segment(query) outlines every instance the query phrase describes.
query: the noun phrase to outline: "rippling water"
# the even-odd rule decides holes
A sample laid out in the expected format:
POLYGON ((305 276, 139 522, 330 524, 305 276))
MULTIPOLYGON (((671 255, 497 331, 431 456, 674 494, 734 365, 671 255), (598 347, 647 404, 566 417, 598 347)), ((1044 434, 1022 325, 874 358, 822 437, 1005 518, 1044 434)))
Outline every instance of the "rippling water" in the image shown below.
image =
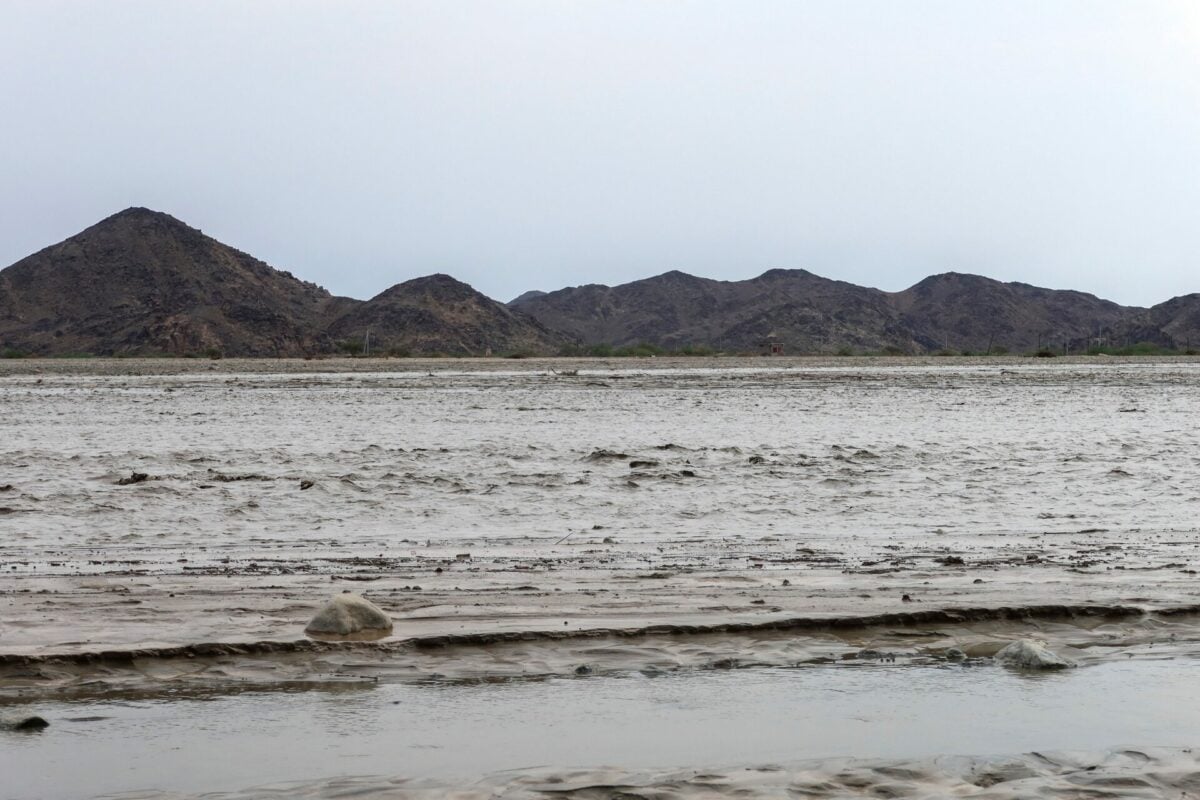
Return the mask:
POLYGON ((745 552, 734 542, 774 535, 827 547, 944 531, 987 535, 1104 529, 1121 541, 1129 532, 1151 537, 1194 531, 1200 492, 1199 368, 1192 363, 1114 366, 673 370, 599 369, 564 378, 541 371, 234 375, 8 377, 0 385, 5 425, 0 477, 14 488, 1 494, 4 557, 122 547, 163 566, 201 544, 225 553, 334 542, 345 552, 367 553, 406 543, 556 537, 601 524, 618 536, 663 543, 728 539, 730 557, 745 552), (135 470, 151 480, 128 487, 114 484, 135 470), (627 457, 588 457, 604 449, 627 457))
POLYGON ((1200 666, 1189 661, 1134 661, 1040 676, 1019 675, 992 667, 905 668, 887 667, 742 670, 704 673, 477 685, 398 685, 330 691, 282 692, 46 705, 56 724, 40 735, 0 734, 0 768, 12 797, 68 798, 137 790, 228 791, 279 781, 314 781, 335 774, 390 775, 469 786, 488 773, 552 765, 563 770, 586 765, 619 765, 626 770, 702 764, 714 770, 731 765, 785 763, 853 754, 860 758, 920 758, 943 753, 1000 753, 1058 749, 1104 749, 1126 743, 1177 747, 1193 742, 1200 716, 1194 701, 1200 666))
MULTIPOLYGON (((278 796, 384 795, 393 784, 330 783, 332 775, 375 773, 434 781, 425 797, 443 796, 445 784, 502 769, 611 763, 623 769, 849 755, 909 758, 947 752, 1186 744, 1194 728, 1195 614, 1130 612, 1197 603, 1200 538, 1200 363, 1191 361, 792 361, 514 363, 358 362, 328 368, 296 362, 0 363, 0 708, 30 708, 54 718, 44 735, 0 740, 0 775, 22 774, 19 796, 64 797, 111 790, 231 790, 266 781, 312 779, 278 796), (100 657, 100 652, 211 642, 292 642, 329 592, 362 591, 396 619, 395 638, 379 650, 214 652, 200 658, 100 657), (962 622, 847 631, 686 636, 687 625, 1011 606, 1008 627, 962 622), (1087 664, 1064 675, 1029 680, 994 669, 933 668, 949 645, 985 658, 1005 640, 1036 633, 1087 664), (404 648, 409 637, 634 628, 631 635, 404 648), (905 666, 781 669, 777 665, 842 660, 862 646, 894 649, 905 666), (1100 609, 1085 618, 1021 617, 1021 608, 1066 603, 1100 609), (499 681, 571 673, 581 661, 596 669, 590 680, 499 681), (652 680, 629 668, 642 664, 680 672, 652 680), (705 671, 716 663, 768 665, 730 672, 705 671), (52 654, 85 654, 73 662, 46 660, 52 654), (299 685, 319 692, 258 691, 299 685)), ((1183 757, 1114 754, 1088 780, 1115 780, 1129 794, 1200 785, 1200 769, 1183 757)), ((1028 756, 1012 774, 1037 774, 1037 791, 1080 782, 1076 761, 1028 756)), ((921 772, 926 791, 949 775, 981 787, 968 768, 921 772)), ((704 794, 714 777, 673 780, 680 797, 704 794)), ((822 767, 812 785, 857 785, 822 767)), ((884 767, 863 786, 882 786, 905 769, 884 767)))

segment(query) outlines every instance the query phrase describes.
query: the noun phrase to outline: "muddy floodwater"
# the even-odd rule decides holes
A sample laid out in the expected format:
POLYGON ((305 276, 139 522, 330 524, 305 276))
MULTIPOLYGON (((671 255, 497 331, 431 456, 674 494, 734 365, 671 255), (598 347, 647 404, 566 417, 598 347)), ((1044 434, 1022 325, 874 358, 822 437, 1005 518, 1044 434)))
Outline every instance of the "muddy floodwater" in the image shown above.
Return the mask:
MULTIPOLYGON (((764 669, 499 683, 321 687, 313 690, 116 698, 44 705, 42 711, 63 721, 53 734, 12 736, 0 752, 0 768, 34 796, 67 800, 88 792, 151 796, 160 791, 233 793, 287 784, 296 796, 331 794, 330 775, 403 776, 410 792, 472 786, 481 795, 546 765, 617 764, 631 772, 672 764, 701 764, 710 772, 730 771, 731 765, 784 765, 856 754, 860 759, 922 759, 953 752, 1021 752, 1111 748, 1114 742, 1149 742, 1159 746, 1193 741, 1200 724, 1200 706, 1177 707, 1180 696, 1194 696, 1200 662, 1133 661, 1044 676, 1017 675, 979 666, 764 669)), ((869 786, 904 784, 910 793, 938 779, 931 768, 917 768, 901 782, 878 774, 869 786)))
POLYGON ((1200 745, 1200 660, 1200 360, 1192 359, 777 359, 215 361, 211 360, 0 360, 0 720, 37 713, 51 723, 42 731, 0 731, 0 797, 182 796, 214 791, 232 796, 531 797, 885 796, 1168 796, 1200 793, 1200 768, 1188 748, 1200 745), (303 627, 332 593, 359 592, 394 618, 393 635, 377 641, 316 642, 303 627), (1038 639, 1076 666, 1052 674, 1013 672, 991 658, 1015 639, 1038 639))

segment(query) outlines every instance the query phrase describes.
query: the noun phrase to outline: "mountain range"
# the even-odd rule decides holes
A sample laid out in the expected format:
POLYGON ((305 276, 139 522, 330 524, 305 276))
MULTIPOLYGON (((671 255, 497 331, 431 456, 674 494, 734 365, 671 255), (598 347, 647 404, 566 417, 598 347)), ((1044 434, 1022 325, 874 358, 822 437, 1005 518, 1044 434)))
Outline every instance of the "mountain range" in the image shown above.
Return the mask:
POLYGON ((1025 352, 1044 348, 1077 351, 1098 344, 1117 346, 1138 343, 1182 350, 1200 343, 1200 293, 1178 297, 1150 308, 1125 307, 1082 292, 1047 289, 952 272, 932 276, 901 292, 888 292, 825 278, 804 270, 773 269, 746 281, 718 281, 675 271, 614 287, 592 284, 549 292, 528 291, 505 305, 444 274, 401 282, 367 301, 337 296, 222 243, 164 213, 131 207, 0 271, 0 350, 10 354, 309 356, 340 352, 406 355, 541 355, 646 345, 667 350, 699 349, 732 353, 756 353, 768 349, 794 354, 852 352, 1025 352))

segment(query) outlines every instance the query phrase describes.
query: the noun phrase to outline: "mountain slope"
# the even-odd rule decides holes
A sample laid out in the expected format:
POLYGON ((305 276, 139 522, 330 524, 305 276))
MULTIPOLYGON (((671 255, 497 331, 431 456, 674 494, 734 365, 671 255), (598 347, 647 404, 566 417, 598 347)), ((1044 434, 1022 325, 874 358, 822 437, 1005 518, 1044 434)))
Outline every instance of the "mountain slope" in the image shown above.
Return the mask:
POLYGON ((1027 352, 1041 345, 1078 351, 1095 342, 1121 347, 1142 342, 1179 349, 1200 346, 1200 294, 1178 297, 1149 309, 1129 308, 1080 292, 1053 290, 956 273, 937 274, 895 294, 821 277, 803 270, 771 270, 746 281, 717 281, 675 271, 614 287, 592 284, 549 292, 526 292, 505 306, 446 275, 434 275, 398 284, 367 301, 338 297, 224 244, 164 213, 132 207, 0 271, 0 350, 45 355, 80 353, 107 355, 220 353, 237 356, 298 356, 361 348, 369 333, 374 353, 474 355, 520 353, 553 355, 569 344, 631 346, 644 342, 670 349, 700 346, 728 352, 759 352, 779 344, 787 353, 987 351, 1027 352))
POLYGON ((776 269, 745 281, 716 281, 674 272, 613 287, 595 284, 520 296, 509 305, 526 312, 551 328, 566 331, 585 344, 631 345, 644 342, 666 348, 700 344, 730 352, 762 352, 769 336, 791 353, 898 351, 911 353, 1008 351, 1025 352, 1044 346, 1081 351, 1103 334, 1107 343, 1120 335, 1125 343, 1146 341, 1168 347, 1200 342, 1200 294, 1179 298, 1149 309, 1126 307, 1077 291, 1047 289, 1020 283, 1005 283, 979 276, 951 272, 932 276, 903 291, 891 293, 824 278, 806 271, 776 269))
POLYGON ((918 347, 884 292, 818 276, 803 270, 771 270, 754 279, 730 282, 695 277, 677 271, 615 287, 592 285, 565 289, 538 296, 520 298, 512 304, 550 327, 568 332, 583 342, 628 345, 644 342, 669 348, 700 344, 735 351, 757 351, 772 334, 791 352, 834 351, 841 348, 880 349, 890 346, 910 350, 918 347))
POLYGON ((1133 314, 1124 324, 1115 326, 1104 333, 1106 341, 1115 346, 1126 346, 1141 343, 1148 343, 1163 347, 1185 350, 1200 350, 1200 292, 1177 297, 1133 314))
POLYGON ((1044 289, 1021 283, 1004 283, 979 276, 956 273, 945 273, 927 278, 910 288, 892 295, 890 300, 900 313, 903 324, 915 332, 916 337, 927 349, 982 352, 1000 347, 1016 352, 1032 350, 1042 345, 1082 347, 1097 331, 1118 325, 1141 309, 1127 308, 1082 292, 1044 289))
POLYGON ((374 352, 437 353, 460 355, 476 355, 516 353, 555 354, 566 340, 562 335, 553 333, 531 317, 506 307, 447 275, 438 274, 408 281, 392 287, 368 301, 355 304, 329 323, 329 332, 335 339, 364 343, 369 332, 374 352))
POLYGON ((329 349, 329 342, 317 323, 333 297, 324 289, 296 278, 217 241, 167 214, 133 207, 108 218, 58 244, 27 257, 0 272, 0 346, 38 354, 87 353, 100 355, 165 353, 188 354, 217 349, 228 355, 294 356, 329 349))
POLYGON ((0 271, 0 349, 42 355, 81 353, 99 355, 191 355, 214 351, 231 356, 290 357, 337 352, 337 339, 360 341, 369 329, 377 352, 396 351, 461 355, 516 352, 554 354, 566 340, 527 316, 492 300, 448 276, 437 275, 401 283, 369 301, 338 297, 222 243, 166 214, 132 207, 0 271))

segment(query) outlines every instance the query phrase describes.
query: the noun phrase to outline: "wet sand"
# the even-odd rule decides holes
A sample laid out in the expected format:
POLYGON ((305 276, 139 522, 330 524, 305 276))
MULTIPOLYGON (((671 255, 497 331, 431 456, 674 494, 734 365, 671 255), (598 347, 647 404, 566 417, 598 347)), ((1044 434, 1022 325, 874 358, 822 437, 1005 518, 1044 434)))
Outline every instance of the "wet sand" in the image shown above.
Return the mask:
POLYGON ((952 646, 984 659, 1010 639, 1036 635, 1088 665, 1160 651, 1185 660, 1195 658, 1200 492, 1200 361, 1193 359, 685 359, 502 361, 292 361, 108 360, 0 361, 0 399, 5 421, 0 460, 0 704, 189 686, 218 690, 309 682, 506 680, 571 674, 582 665, 598 676, 647 668, 699 671, 721 665, 773 667, 848 661, 859 651, 883 651, 916 665, 933 664, 952 646), (395 618, 395 636, 378 643, 319 644, 303 637, 303 625, 329 594, 361 592, 395 618))

